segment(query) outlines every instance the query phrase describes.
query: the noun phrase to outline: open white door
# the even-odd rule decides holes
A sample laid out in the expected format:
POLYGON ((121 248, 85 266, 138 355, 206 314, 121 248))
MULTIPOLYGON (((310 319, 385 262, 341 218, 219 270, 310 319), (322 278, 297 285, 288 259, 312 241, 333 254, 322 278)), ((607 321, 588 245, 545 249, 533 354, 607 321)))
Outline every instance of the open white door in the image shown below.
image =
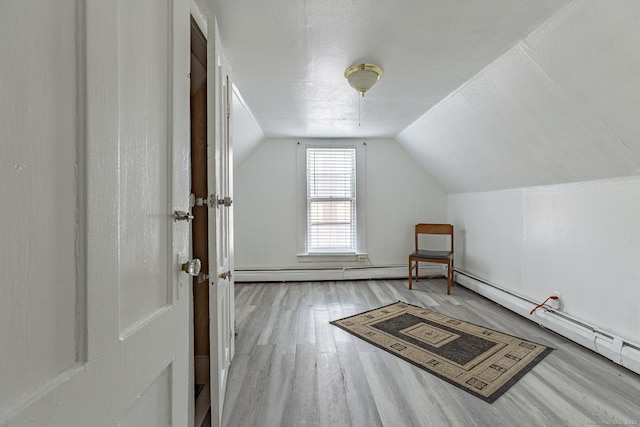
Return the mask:
POLYGON ((189 319, 190 279, 178 264, 189 257, 189 223, 174 219, 174 210, 189 211, 189 2, 182 0, 90 1, 64 0, 53 2, 8 2, 0 15, 2 74, 17 90, 0 100, 1 116, 14 118, 7 122, 0 118, 0 135, 3 142, 2 160, 19 166, 0 168, 0 197, 5 207, 1 224, 10 224, 5 214, 11 214, 11 228, 2 227, 2 253, 11 257, 2 266, 0 305, 0 426, 187 426, 193 423, 189 319))
POLYGON ((223 65, 219 36, 215 17, 208 23, 207 79, 208 83, 207 106, 209 128, 207 158, 209 200, 209 252, 210 286, 209 299, 210 321, 210 353, 211 421, 214 426, 220 425, 229 367, 234 354, 234 296, 232 271, 233 255, 232 235, 231 162, 231 148, 229 131, 230 103, 229 79, 223 65))

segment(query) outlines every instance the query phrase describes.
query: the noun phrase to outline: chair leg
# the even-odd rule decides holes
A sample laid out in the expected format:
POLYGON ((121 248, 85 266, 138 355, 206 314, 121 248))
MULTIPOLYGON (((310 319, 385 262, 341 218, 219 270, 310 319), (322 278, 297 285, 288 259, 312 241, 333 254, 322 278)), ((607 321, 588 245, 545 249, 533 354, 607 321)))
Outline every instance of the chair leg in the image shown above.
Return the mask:
POLYGON ((412 268, 412 262, 410 258, 409 260, 409 289, 412 289, 412 275, 413 277, 412 268))
POLYGON ((452 272, 451 263, 448 263, 447 266, 447 294, 450 295, 450 289, 452 285, 452 272))
POLYGON ((453 260, 451 260, 451 264, 450 268, 451 272, 451 287, 453 287, 455 286, 454 275, 454 269, 453 260))

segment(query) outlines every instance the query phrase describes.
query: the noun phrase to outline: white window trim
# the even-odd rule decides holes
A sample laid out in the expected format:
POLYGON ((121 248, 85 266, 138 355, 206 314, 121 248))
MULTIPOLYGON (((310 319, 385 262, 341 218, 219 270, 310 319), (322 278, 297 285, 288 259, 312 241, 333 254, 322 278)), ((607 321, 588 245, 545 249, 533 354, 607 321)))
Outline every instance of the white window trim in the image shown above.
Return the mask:
POLYGON ((297 145, 297 182, 298 252, 297 256, 299 262, 320 262, 347 261, 358 262, 358 256, 367 255, 366 250, 366 142, 361 140, 339 139, 324 139, 320 140, 300 140, 297 145), (346 148, 351 147, 356 148, 356 230, 357 248, 355 253, 338 253, 334 252, 324 253, 309 253, 307 245, 307 186, 306 147, 325 147, 346 148))

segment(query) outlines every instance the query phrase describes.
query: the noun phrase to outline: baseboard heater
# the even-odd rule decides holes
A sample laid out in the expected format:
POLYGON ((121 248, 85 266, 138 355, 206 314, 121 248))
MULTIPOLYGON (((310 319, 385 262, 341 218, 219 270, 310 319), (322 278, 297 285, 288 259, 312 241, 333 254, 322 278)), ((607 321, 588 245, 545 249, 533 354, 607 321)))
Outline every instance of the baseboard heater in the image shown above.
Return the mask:
POLYGON ((561 312, 547 309, 537 310, 533 315, 529 314, 532 308, 536 306, 538 302, 504 289, 464 271, 455 269, 455 282, 497 303, 514 312, 591 350, 636 373, 640 374, 640 345, 623 338, 602 330, 594 326, 561 312))
MULTIPOLYGON (((389 279, 408 278, 408 265, 388 265, 386 266, 365 266, 335 267, 277 268, 255 269, 235 269, 235 282, 269 282, 324 281, 359 280, 382 279, 389 279)), ((438 265, 431 266, 421 265, 420 270, 421 276, 443 275, 443 271, 442 267, 438 265)))

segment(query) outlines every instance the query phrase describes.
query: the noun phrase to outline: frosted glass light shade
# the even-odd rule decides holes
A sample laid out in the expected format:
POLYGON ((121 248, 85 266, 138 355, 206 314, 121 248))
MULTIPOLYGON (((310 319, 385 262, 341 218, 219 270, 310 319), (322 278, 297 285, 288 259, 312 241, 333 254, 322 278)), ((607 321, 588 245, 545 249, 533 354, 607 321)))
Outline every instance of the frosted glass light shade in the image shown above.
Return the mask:
POLYGON ((382 68, 374 64, 365 64, 367 63, 349 67, 344 74, 348 81, 351 87, 357 90, 364 97, 365 93, 378 81, 383 72, 382 68))

